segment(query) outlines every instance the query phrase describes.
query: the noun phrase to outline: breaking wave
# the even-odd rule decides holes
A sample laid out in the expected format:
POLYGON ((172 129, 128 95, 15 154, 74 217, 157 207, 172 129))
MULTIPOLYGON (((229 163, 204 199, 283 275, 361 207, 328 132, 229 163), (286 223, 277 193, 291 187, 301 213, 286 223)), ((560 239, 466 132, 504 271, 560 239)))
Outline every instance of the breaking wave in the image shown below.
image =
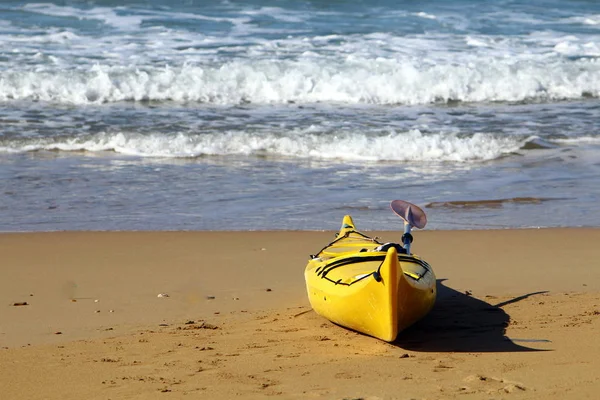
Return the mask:
POLYGON ((410 62, 399 62, 395 60, 348 60, 340 65, 316 60, 284 61, 232 61, 219 66, 192 66, 149 68, 93 66, 85 69, 28 71, 16 70, 0 72, 0 101, 22 100, 45 101, 78 105, 132 101, 167 101, 221 104, 238 104, 245 103, 266 104, 327 102, 353 104, 400 104, 409 105, 453 102, 511 102, 561 100, 600 96, 600 64, 587 59, 576 62, 544 65, 531 62, 514 64, 498 62, 482 63, 478 65, 443 65, 417 66, 410 62))
POLYGON ((226 156, 230 155, 259 156, 278 156, 300 158, 333 159, 364 161, 400 161, 433 162, 440 161, 463 162, 490 160, 517 151, 526 143, 527 139, 509 138, 501 138, 488 134, 476 134, 465 138, 455 134, 424 134, 417 130, 407 132, 376 136, 361 134, 324 135, 307 132, 284 136, 279 134, 251 134, 235 132, 195 135, 179 133, 174 135, 158 134, 145 135, 138 133, 106 133, 74 138, 23 138, 0 141, 0 152, 10 153, 44 151, 58 151, 73 152, 80 151, 95 152, 112 151, 122 154, 146 157, 191 158, 206 156, 226 156))

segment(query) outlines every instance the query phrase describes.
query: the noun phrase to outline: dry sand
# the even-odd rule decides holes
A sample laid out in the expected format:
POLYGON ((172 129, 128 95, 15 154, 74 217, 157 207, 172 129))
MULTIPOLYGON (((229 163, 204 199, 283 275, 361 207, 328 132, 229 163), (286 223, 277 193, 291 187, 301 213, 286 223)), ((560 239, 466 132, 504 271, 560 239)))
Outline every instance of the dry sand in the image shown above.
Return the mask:
MULTIPOLYGON (((430 314, 390 344, 335 326, 311 311, 305 293, 303 271, 309 255, 333 239, 333 232, 75 232, 0 234, 0 399, 122 399, 229 398, 414 399, 571 399, 600 399, 600 229, 531 230, 416 232, 413 250, 431 263, 439 280, 439 300, 430 314)), ((377 232, 382 240, 398 240, 399 233, 377 232)))

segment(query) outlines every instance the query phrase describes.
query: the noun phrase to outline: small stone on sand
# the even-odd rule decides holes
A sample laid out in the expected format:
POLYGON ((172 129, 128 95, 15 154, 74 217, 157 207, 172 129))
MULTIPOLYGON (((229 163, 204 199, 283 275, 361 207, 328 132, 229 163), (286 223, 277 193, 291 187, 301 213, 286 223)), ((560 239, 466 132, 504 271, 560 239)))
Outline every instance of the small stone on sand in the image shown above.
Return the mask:
POLYGON ((508 384, 502 388, 504 392, 508 393, 512 393, 518 390, 523 391, 527 390, 526 389, 524 386, 517 384, 508 384))

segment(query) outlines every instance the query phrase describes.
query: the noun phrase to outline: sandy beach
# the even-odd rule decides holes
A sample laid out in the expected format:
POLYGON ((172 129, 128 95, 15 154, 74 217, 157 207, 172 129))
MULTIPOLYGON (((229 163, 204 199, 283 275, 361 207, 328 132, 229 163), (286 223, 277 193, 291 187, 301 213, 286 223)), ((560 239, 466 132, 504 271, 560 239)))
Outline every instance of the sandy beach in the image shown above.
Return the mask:
MULTIPOLYGON (((0 0, 0 400, 267 399, 372 400, 491 399, 600 400, 600 1, 325 1, 0 0), (414 240, 411 251, 423 258, 394 287, 398 273, 382 255, 365 252, 314 267, 314 281, 335 285, 333 293, 311 288, 312 310, 304 281, 308 259, 333 241, 346 213, 352 216, 358 230, 383 242, 400 242, 405 224, 392 211, 412 221, 414 240), (436 284, 438 296, 429 314, 397 335, 393 327, 408 325, 433 303, 436 284), (418 209, 390 207, 394 199, 406 199, 427 214, 427 225, 418 209), (320 315, 384 339, 397 338, 389 343, 336 325, 320 315), (367 286, 378 288, 363 296, 346 299, 367 286)), ((355 241, 347 247, 370 250, 355 241)))
MULTIPOLYGON (((597 333, 600 325, 599 229, 537 229, 533 230, 435 231, 416 232, 413 250, 432 265, 438 278, 439 294, 434 311, 390 344, 338 327, 312 312, 306 296, 303 273, 309 255, 333 239, 333 232, 73 232, 0 234, 2 273, 0 281, 0 399, 109 399, 228 398, 417 399, 509 399, 596 399, 600 390, 600 340, 597 333)), ((367 232, 386 241, 398 241, 399 232, 367 232)))

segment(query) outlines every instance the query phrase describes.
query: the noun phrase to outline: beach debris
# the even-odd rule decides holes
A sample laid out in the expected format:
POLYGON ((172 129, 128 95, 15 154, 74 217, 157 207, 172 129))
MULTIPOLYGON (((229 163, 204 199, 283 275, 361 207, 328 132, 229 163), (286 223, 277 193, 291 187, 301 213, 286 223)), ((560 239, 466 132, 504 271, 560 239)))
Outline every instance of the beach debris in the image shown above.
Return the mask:
POLYGON ((25 306, 30 305, 26 302, 17 302, 13 303, 13 306, 25 306))
POLYGON ((114 310, 112 309, 108 311, 111 313, 114 313, 114 310))
POLYGON ((465 295, 470 296, 472 296, 472 291, 470 290, 466 290, 465 293, 465 295))
POLYGON ((60 331, 58 331, 54 332, 55 335, 59 335, 64 334, 60 331))
POLYGON ((165 323, 161 323, 160 325, 159 323, 159 326, 164 327, 170 326, 169 325, 165 323))
POLYGON ((177 327, 177 330, 188 330, 207 329, 214 330, 219 329, 219 327, 215 325, 202 321, 199 325, 194 322, 193 324, 187 324, 190 326, 181 327, 177 327))
POLYGON ((193 320, 189 320, 185 322, 186 325, 195 324, 195 321, 193 320))
MULTIPOLYGON (((293 316, 293 317, 297 317, 303 315, 312 311, 312 309, 308 309, 310 310, 303 311, 294 315, 293 316)), ((326 324, 325 326, 327 326, 326 324)))
POLYGON ((477 375, 471 375, 465 378, 464 381, 466 382, 479 381, 500 382, 504 382, 509 383, 504 380, 499 378, 494 377, 490 377, 476 374, 477 375))
POLYGON ((95 313, 100 313, 100 310, 95 310, 95 313))
POLYGON ((270 292, 273 290, 269 288, 268 289, 267 287, 266 292, 270 292))
POLYGON ((239 300, 239 297, 233 297, 233 300, 239 300))
POLYGON ((403 354, 398 358, 408 358, 411 356, 407 353, 405 353, 403 354))
POLYGON ((209 295, 205 297, 207 298, 205 299, 210 300, 214 300, 215 298, 215 296, 209 295))
POLYGON ((69 301, 73 302, 77 302, 77 300, 76 299, 72 299, 69 301))
POLYGON ((262 249, 261 247, 261 251, 266 251, 267 249, 263 247, 262 249))
POLYGON ((97 299, 95 299, 94 302, 97 303, 100 301, 97 299))
POLYGON ((171 297, 166 293, 160 293, 156 296, 159 298, 164 298, 171 297))
POLYGON ((502 388, 503 391, 507 393, 511 393, 516 391, 517 390, 524 391, 527 389, 523 385, 515 383, 510 383, 502 388))
POLYGON ((207 323, 203 321, 200 326, 200 328, 205 329, 210 329, 212 330, 219 329, 219 327, 215 325, 208 323, 207 323))

